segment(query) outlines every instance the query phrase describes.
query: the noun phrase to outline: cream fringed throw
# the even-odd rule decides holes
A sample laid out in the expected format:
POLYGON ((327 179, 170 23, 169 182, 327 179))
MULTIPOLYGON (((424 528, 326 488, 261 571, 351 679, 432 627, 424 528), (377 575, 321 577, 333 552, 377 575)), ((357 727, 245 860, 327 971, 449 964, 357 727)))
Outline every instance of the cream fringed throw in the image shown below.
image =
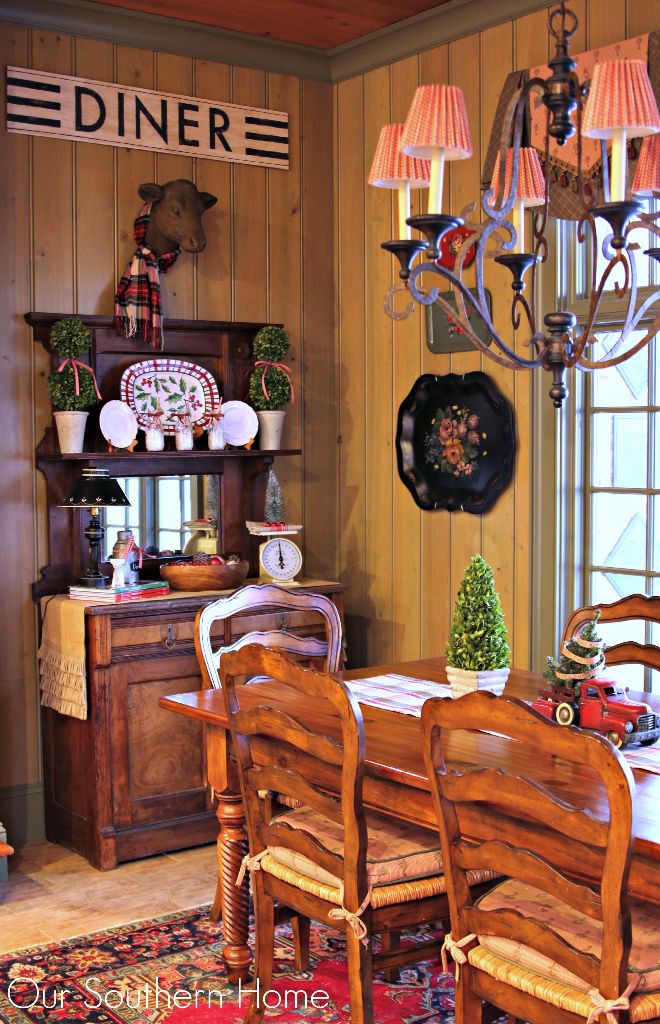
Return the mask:
POLYGON ((41 705, 52 708, 62 714, 86 720, 88 714, 86 676, 85 625, 85 602, 73 600, 67 596, 59 595, 54 597, 42 599, 42 638, 39 650, 41 698, 41 705))

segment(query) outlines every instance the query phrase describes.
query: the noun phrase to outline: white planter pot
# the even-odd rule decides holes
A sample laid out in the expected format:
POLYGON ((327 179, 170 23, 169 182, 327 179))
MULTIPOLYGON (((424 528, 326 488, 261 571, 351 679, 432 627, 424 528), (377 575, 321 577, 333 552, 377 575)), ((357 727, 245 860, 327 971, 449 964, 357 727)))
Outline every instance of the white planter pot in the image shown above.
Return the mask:
POLYGON ((86 422, 88 417, 88 411, 56 411, 54 417, 56 422, 60 452, 64 454, 79 453, 83 452, 83 445, 86 422))
POLYGON ((510 671, 509 667, 488 671, 465 670, 446 665, 446 674, 451 686, 451 692, 453 699, 477 690, 486 690, 494 693, 499 696, 503 693, 510 671))
POLYGON ((265 410, 256 412, 259 422, 259 446, 261 450, 279 450, 281 446, 281 439, 286 410, 265 410))

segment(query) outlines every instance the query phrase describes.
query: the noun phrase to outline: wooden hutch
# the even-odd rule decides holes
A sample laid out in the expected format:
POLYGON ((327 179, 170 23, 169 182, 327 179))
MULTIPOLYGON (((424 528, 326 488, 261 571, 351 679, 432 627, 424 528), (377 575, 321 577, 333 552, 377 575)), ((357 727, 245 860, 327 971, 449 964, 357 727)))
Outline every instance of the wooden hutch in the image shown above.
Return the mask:
MULTIPOLYGON (((217 823, 206 781, 205 756, 200 724, 160 710, 159 697, 201 688, 201 677, 194 649, 194 619, 199 608, 217 598, 213 594, 173 596, 124 604, 87 606, 85 617, 89 717, 82 721, 42 707, 46 836, 83 854, 96 868, 109 869, 121 862, 216 840, 217 823)), ((85 467, 107 468, 112 476, 215 475, 219 507, 218 551, 239 551, 250 560, 250 578, 258 574, 258 542, 245 529, 245 521, 262 519, 268 469, 275 458, 300 456, 300 450, 265 451, 240 449, 208 451, 203 437, 192 452, 162 451, 108 452, 98 430, 98 409, 89 415, 84 454, 60 455, 53 427, 47 430, 37 449, 37 465, 46 478, 50 559, 34 589, 35 600, 63 592, 82 570, 87 550, 82 535, 88 517, 84 511, 59 507, 73 478, 85 467)), ((211 371, 225 400, 245 398, 254 361, 251 343, 262 324, 167 320, 163 355, 186 359, 211 371)), ((140 342, 116 335, 111 317, 80 316, 93 333, 88 362, 94 368, 103 401, 118 398, 120 377, 128 365, 159 354, 140 342)), ((301 614, 263 614, 230 618, 222 624, 226 643, 250 629, 288 628, 309 634, 322 627, 317 620, 307 622, 301 614)), ((27 317, 36 341, 49 349, 50 326, 65 314, 28 313, 27 317)), ((329 581, 301 580, 301 588, 329 594, 343 612, 342 586, 329 581)))

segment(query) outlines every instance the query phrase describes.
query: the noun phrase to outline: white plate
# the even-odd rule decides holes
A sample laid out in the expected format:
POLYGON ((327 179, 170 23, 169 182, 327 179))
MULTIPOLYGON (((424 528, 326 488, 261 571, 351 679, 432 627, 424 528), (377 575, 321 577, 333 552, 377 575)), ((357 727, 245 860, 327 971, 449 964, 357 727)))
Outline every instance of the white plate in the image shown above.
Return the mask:
POLYGON ((111 400, 105 404, 101 410, 99 421, 100 428, 103 435, 114 447, 121 448, 128 447, 137 435, 138 426, 136 417, 132 409, 124 402, 117 400, 111 400))
POLYGON ((225 436, 226 442, 232 445, 239 446, 244 445, 255 437, 258 429, 258 418, 252 407, 241 401, 230 401, 222 404, 222 424, 225 436))

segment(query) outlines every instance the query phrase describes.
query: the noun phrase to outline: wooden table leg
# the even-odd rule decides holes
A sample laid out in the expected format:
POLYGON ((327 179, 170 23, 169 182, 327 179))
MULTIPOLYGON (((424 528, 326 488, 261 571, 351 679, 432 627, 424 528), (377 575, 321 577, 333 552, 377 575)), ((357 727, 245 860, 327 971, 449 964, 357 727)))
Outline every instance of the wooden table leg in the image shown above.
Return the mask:
POLYGON ((249 927, 249 871, 240 887, 235 884, 243 858, 248 853, 248 843, 244 827, 245 819, 241 796, 224 792, 218 797, 217 817, 220 824, 218 844, 219 886, 223 929, 225 941, 223 959, 230 983, 235 984, 248 978, 250 974, 251 955, 247 942, 249 927))

